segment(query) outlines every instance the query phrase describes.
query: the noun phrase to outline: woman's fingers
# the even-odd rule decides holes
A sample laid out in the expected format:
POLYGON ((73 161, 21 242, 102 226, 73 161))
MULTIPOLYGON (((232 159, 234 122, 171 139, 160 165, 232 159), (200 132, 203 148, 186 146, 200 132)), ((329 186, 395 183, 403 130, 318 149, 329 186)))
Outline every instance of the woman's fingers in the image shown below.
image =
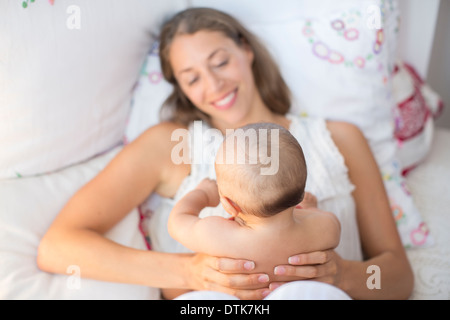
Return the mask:
POLYGON ((218 291, 232 295, 242 300, 259 300, 265 298, 271 292, 268 286, 264 288, 256 289, 241 289, 231 288, 226 286, 222 286, 217 283, 211 282, 207 290, 218 291))
MULTIPOLYGON (((209 290, 216 285, 236 290, 247 289, 255 289, 268 288, 269 278, 267 274, 259 273, 251 273, 255 266, 253 262, 247 260, 243 260, 224 258, 220 258, 207 256, 203 256, 207 265, 201 272, 204 284, 204 289, 209 290)), ((231 293, 227 291, 226 293, 231 293)))
POLYGON ((249 290, 242 290, 236 291, 236 292, 235 296, 242 300, 259 300, 263 299, 268 295, 269 295, 271 291, 270 292, 269 288, 263 288, 265 289, 249 290))
POLYGON ((212 268, 204 273, 204 277, 205 281, 212 283, 216 283, 220 285, 235 289, 252 289, 257 288, 268 287, 269 281, 269 275, 260 273, 250 274, 242 274, 228 273, 224 273, 218 270, 212 268))
POLYGON ((239 299, 248 300, 262 299, 270 293, 269 286, 269 277, 265 274, 245 274, 223 273, 216 269, 212 268, 208 268, 209 270, 204 273, 203 290, 209 290, 220 291, 238 297, 239 299))
POLYGON ((327 251, 319 251, 303 254, 292 256, 288 259, 289 265, 284 265, 276 266, 274 270, 275 275, 291 276, 295 277, 299 277, 301 279, 309 279, 321 277, 328 273, 329 262, 332 258, 332 249, 327 251))
MULTIPOLYGON (((295 255, 289 258, 289 265, 281 265, 274 268, 275 275, 284 276, 289 276, 297 278, 299 280, 314 280, 332 284, 336 284, 339 278, 338 257, 332 249, 327 251, 313 252, 306 254, 295 255)), ((278 284, 271 284, 272 291, 274 287, 279 286, 278 284)))
POLYGON ((269 288, 258 289, 250 290, 239 290, 231 289, 224 287, 220 288, 218 287, 213 290, 217 291, 221 291, 237 297, 238 299, 243 300, 260 300, 265 298, 271 292, 269 288))
POLYGON ((251 300, 262 299, 270 293, 269 286, 269 275, 260 273, 250 274, 256 265, 252 262, 247 260, 237 260, 233 259, 212 257, 205 254, 196 253, 191 255, 191 263, 187 264, 189 271, 188 284, 188 288, 196 290, 203 290, 218 291, 233 295, 241 299, 251 300))
MULTIPOLYGON (((335 285, 336 283, 336 274, 333 270, 332 266, 325 264, 326 265, 306 266, 288 266, 290 265, 282 266, 278 266, 283 271, 277 270, 280 275, 291 276, 297 278, 297 280, 311 280, 323 282, 328 284, 335 285)), ((272 292, 274 290, 285 282, 272 282, 269 287, 272 292)))
POLYGON ((276 266, 274 270, 275 275, 290 276, 298 278, 300 280, 316 278, 324 275, 326 271, 322 265, 308 266, 296 266, 286 265, 276 266))
POLYGON ((255 267, 255 263, 252 261, 235 259, 223 258, 211 257, 216 261, 212 261, 211 266, 213 268, 217 270, 218 271, 225 273, 240 273, 251 272, 255 267))
POLYGON ((323 264, 331 260, 332 256, 333 250, 328 250, 326 251, 319 251, 291 256, 288 260, 289 264, 294 265, 310 265, 323 264))
POLYGON ((231 288, 251 289, 256 288, 268 287, 269 281, 269 277, 265 274, 224 274, 222 278, 221 284, 231 288))

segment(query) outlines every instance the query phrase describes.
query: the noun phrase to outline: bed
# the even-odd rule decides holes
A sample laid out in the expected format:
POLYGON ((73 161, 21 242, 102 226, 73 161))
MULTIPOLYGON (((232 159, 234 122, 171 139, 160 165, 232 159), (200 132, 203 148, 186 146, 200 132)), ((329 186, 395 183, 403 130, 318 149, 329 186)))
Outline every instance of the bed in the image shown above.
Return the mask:
MULTIPOLYGON (((445 108, 438 94, 427 85, 423 73, 428 63, 432 43, 412 43, 407 36, 413 25, 410 15, 417 11, 417 1, 385 0, 306 1, 290 0, 273 1, 201 0, 140 1, 100 0, 95 2, 62 0, 46 1, 21 1, 7 0, 0 3, 0 203, 0 299, 159 299, 159 289, 82 279, 82 272, 76 265, 68 267, 66 275, 54 275, 40 271, 36 263, 37 247, 48 226, 74 192, 100 171, 128 143, 158 120, 158 109, 171 88, 162 78, 159 67, 157 33, 163 20, 178 11, 191 6, 212 6, 235 15, 266 42, 293 91, 295 102, 292 112, 305 116, 320 116, 355 123, 362 129, 373 149, 383 177, 397 223, 415 274, 415 287, 411 299, 450 299, 450 215, 450 195, 446 184, 450 179, 450 130, 436 127, 434 123, 445 108), (426 51, 418 56, 400 54, 415 45, 426 51)), ((106 235, 113 241, 147 251, 146 235, 140 227, 147 213, 136 208, 106 235)), ((436 8, 429 11, 430 20, 436 19, 436 8)))

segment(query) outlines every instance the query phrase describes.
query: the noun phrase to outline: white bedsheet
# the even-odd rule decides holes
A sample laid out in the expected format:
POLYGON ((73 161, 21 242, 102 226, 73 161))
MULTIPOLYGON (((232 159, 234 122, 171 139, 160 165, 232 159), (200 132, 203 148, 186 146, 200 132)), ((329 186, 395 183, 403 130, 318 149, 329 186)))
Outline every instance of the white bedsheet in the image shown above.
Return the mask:
MULTIPOLYGON (((37 248, 42 237, 54 218, 72 194, 102 169, 121 148, 117 148, 109 152, 84 163, 50 174, 34 177, 18 179, 0 180, 0 300, 5 299, 154 299, 158 297, 158 290, 141 286, 103 282, 84 279, 78 281, 76 272, 80 271, 82 276, 83 270, 69 270, 68 275, 52 275, 39 270, 36 263, 37 248)), ((136 209, 107 234, 108 237, 122 244, 137 248, 145 249, 145 244, 142 237, 137 228, 139 220, 138 213, 136 209)))
POLYGON ((450 188, 449 184, 450 178, 450 130, 435 129, 435 135, 431 151, 424 161, 408 175, 407 180, 409 188, 415 199, 416 204, 429 228, 435 240, 435 245, 429 248, 408 250, 408 255, 415 273, 415 287, 411 299, 437 299, 450 300, 450 294, 450 188))
MULTIPOLYGON (((82 279, 79 288, 72 285, 73 275, 53 275, 40 271, 36 264, 36 255, 39 241, 54 218, 64 204, 74 192, 103 168, 121 148, 117 148, 109 152, 84 163, 54 173, 36 177, 18 179, 0 180, 0 299, 158 299, 159 290, 140 286, 102 282, 82 279)), ((448 185, 450 178, 450 130, 436 129, 432 150, 424 162, 409 175, 407 180, 410 188, 435 240, 436 244, 430 248, 409 250, 408 254, 415 272, 415 288, 411 299, 450 299, 450 223, 450 193, 448 185)), ((132 212, 121 223, 108 233, 108 237, 123 244, 138 248, 144 249, 145 245, 142 237, 137 228, 139 218, 136 210, 132 212)))

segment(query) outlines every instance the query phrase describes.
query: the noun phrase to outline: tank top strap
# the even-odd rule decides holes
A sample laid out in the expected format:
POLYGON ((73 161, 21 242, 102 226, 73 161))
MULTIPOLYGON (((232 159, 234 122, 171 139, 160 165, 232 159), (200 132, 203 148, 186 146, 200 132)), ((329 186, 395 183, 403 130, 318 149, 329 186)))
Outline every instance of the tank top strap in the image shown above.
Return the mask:
POLYGON ((211 128, 205 121, 194 121, 188 126, 189 133, 188 137, 189 153, 189 158, 191 169, 190 173, 182 182, 175 196, 171 201, 174 203, 183 197, 188 192, 193 189, 205 178, 216 179, 214 163, 216 153, 220 145, 223 140, 223 136, 219 130, 211 128))
POLYGON ((215 180, 215 171, 214 164, 217 151, 223 140, 223 135, 219 130, 212 128, 204 121, 194 121, 189 126, 189 141, 191 164, 191 176, 201 176, 202 178, 207 177, 215 180))
POLYGON ((354 188, 348 177, 348 170, 345 164, 343 157, 331 137, 331 135, 326 126, 326 121, 321 118, 302 117, 290 114, 286 116, 291 122, 290 127, 290 131, 299 142, 302 147, 306 161, 308 174, 307 177, 306 190, 312 193, 317 197, 319 201, 332 198, 341 195, 351 193, 354 188))

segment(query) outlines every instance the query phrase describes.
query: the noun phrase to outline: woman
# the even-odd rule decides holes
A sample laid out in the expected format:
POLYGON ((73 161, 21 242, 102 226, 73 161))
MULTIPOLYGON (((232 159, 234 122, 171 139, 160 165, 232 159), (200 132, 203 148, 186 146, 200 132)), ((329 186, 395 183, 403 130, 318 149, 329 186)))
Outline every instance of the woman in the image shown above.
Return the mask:
MULTIPOLYGON (((341 249, 299 254, 286 260, 287 264, 276 268, 276 274, 297 276, 299 280, 310 279, 332 284, 356 299, 398 299, 410 297, 414 278, 395 225, 377 165, 361 132, 351 124, 332 122, 301 120, 287 114, 291 104, 289 91, 270 55, 257 39, 230 16, 211 9, 189 9, 178 14, 163 26, 160 42, 160 58, 165 79, 175 86, 165 106, 173 107, 171 121, 161 123, 149 129, 133 142, 125 147, 102 172, 74 195, 60 213, 42 240, 39 250, 38 263, 42 270, 63 274, 70 263, 80 266, 84 276, 101 280, 139 284, 156 287, 222 291, 246 299, 259 299, 270 293, 266 275, 250 273, 255 264, 251 261, 212 257, 201 254, 180 254, 138 250, 127 248, 106 239, 103 235, 152 193, 160 195, 168 206, 184 192, 188 181, 202 178, 194 167, 185 163, 175 164, 171 157, 177 142, 171 139, 174 130, 181 129, 189 130, 193 120, 202 120, 204 124, 223 132, 254 122, 273 122, 295 131, 303 147, 307 141, 301 133, 314 133, 308 148, 338 173, 330 178, 343 185, 322 194, 324 210, 343 212, 341 219, 342 228, 341 249), (373 265, 379 266, 381 289, 372 290, 367 286, 368 268, 373 265), (321 138, 326 152, 314 146, 321 138), (360 244, 366 260, 358 259, 360 244), (354 237, 359 234, 360 242, 354 237)), ((318 193, 332 185, 310 170, 318 193)), ((274 289, 280 283, 272 283, 269 288, 274 289)), ((163 208, 164 213, 171 208, 163 208)))

